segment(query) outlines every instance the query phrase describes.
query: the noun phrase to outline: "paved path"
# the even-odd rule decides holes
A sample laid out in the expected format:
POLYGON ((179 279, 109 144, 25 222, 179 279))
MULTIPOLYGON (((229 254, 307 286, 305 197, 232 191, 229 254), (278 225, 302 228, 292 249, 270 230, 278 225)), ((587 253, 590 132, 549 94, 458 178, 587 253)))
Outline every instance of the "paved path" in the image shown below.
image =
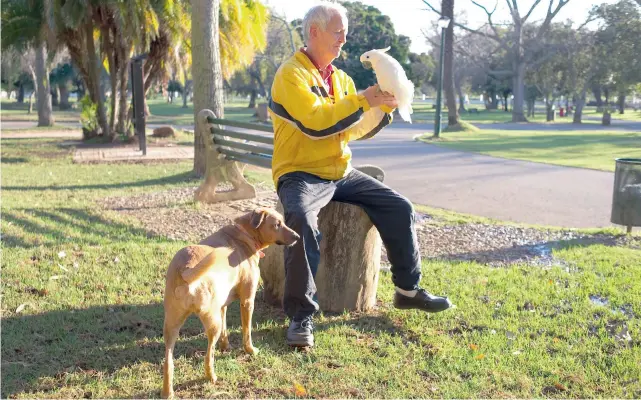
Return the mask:
MULTIPOLYGON (((351 144, 354 156, 354 164, 377 164, 385 169, 387 183, 416 203, 477 215, 517 222, 568 227, 609 227, 614 173, 497 158, 453 150, 433 145, 414 142, 413 136, 433 130, 431 124, 415 124, 395 123, 370 140, 351 144)), ((79 148, 76 154, 77 162, 127 160, 140 160, 144 158, 177 159, 193 157, 193 149, 187 146, 149 148, 146 158, 135 147, 124 148, 79 148)), ((574 129, 572 125, 550 125, 488 124, 482 128, 539 130, 550 129, 574 129)), ((626 121, 608 129, 641 131, 641 123, 626 121)), ((592 124, 585 124, 579 129, 592 128, 592 124)))
POLYGON ((372 163, 381 167, 386 171, 386 183, 406 196, 415 203, 509 221, 568 227, 600 227, 609 226, 614 173, 557 166, 538 163, 504 159, 453 150, 433 145, 414 142, 413 137, 418 133, 414 127, 398 124, 386 129, 373 139, 351 144, 355 165, 372 163))

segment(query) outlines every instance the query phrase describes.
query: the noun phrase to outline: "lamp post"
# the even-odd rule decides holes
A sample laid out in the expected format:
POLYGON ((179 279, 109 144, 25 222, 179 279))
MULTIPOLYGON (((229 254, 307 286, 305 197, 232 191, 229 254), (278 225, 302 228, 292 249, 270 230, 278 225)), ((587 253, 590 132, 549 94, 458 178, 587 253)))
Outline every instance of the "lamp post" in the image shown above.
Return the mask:
POLYGON ((438 21, 437 25, 441 30, 441 43, 440 52, 439 73, 437 93, 436 106, 435 126, 434 137, 439 137, 441 130, 441 121, 442 95, 443 85, 444 63, 444 54, 445 36, 446 32, 445 31, 449 25, 451 20, 443 15, 438 21))

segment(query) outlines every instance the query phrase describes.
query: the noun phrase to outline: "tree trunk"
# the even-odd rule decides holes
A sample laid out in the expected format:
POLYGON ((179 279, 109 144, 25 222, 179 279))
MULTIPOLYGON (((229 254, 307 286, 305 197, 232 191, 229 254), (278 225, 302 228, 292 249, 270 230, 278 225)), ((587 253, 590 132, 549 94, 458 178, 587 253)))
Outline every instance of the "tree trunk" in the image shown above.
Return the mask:
POLYGON ((249 103, 248 108, 254 109, 255 107, 256 109, 256 99, 258 94, 256 88, 255 88, 251 90, 249 103))
POLYGON ((36 54, 35 67, 35 79, 37 95, 38 121, 38 126, 53 126, 54 120, 52 111, 51 90, 49 80, 49 72, 46 64, 47 54, 46 44, 42 41, 35 49, 36 54))
POLYGON ((59 99, 60 97, 58 85, 55 85, 51 87, 51 92, 52 106, 59 106, 59 99))
POLYGON ((86 48, 88 59, 88 73, 89 82, 86 82, 93 102, 97 104, 97 108, 98 122, 102 131, 101 134, 108 138, 111 137, 109 126, 106 114, 105 103, 100 83, 99 64, 93 37, 93 22, 86 22, 84 28, 85 28, 86 42, 86 48))
POLYGON ((120 99, 118 113, 118 122, 116 128, 116 132, 123 134, 127 133, 126 125, 129 123, 129 105, 127 99, 127 92, 130 67, 130 53, 126 44, 124 45, 118 41, 119 47, 121 64, 119 82, 120 83, 119 92, 120 99))
POLYGON ((462 88, 461 82, 461 78, 457 76, 457 80, 456 78, 454 83, 458 98, 459 104, 459 113, 466 112, 465 101, 465 97, 462 88))
MULTIPOLYGON (((220 0, 211 1, 196 1, 192 3, 192 58, 193 62, 192 69, 194 95, 193 99, 194 107, 194 116, 196 120, 199 111, 203 109, 211 109, 218 118, 224 118, 223 97, 223 82, 219 43, 219 14, 220 0)), ((195 137, 194 150, 194 172, 201 177, 206 171, 207 155, 204 140, 212 140, 207 136, 201 134, 195 137)))
POLYGON ((33 110, 33 99, 34 91, 31 91, 29 95, 28 102, 28 114, 31 114, 33 110))
POLYGON ((454 38, 454 34, 453 30, 454 26, 454 0, 442 0, 442 10, 443 16, 449 18, 450 22, 445 31, 444 52, 444 65, 443 88, 445 95, 448 112, 448 126, 452 127, 459 124, 459 116, 453 78, 453 60, 454 52, 453 48, 454 38))
POLYGON ((188 77, 187 70, 185 67, 183 70, 183 76, 184 82, 182 94, 183 100, 183 104, 182 108, 188 108, 187 101, 188 103, 188 77))
POLYGON ((600 85, 596 84, 594 85, 593 85, 591 89, 594 95, 596 100, 597 112, 602 112, 603 110, 603 101, 601 93, 602 93, 600 85))
POLYGON ((24 103, 25 92, 24 85, 23 83, 20 83, 18 89, 17 97, 16 98, 17 102, 21 104, 24 103))
POLYGON ((524 104, 525 86, 524 82, 525 74, 525 63, 521 61, 515 64, 514 69, 515 75, 513 79, 513 93, 514 97, 512 111, 512 122, 528 122, 524 114, 524 104))
POLYGON ((68 83, 66 80, 65 82, 59 83, 58 86, 59 91, 60 95, 60 102, 59 106, 60 110, 67 110, 71 108, 71 106, 69 102, 69 92, 68 83))
POLYGON ((549 96, 546 96, 546 122, 550 122, 555 120, 555 111, 553 108, 554 103, 553 100, 550 100, 549 96))
MULTIPOLYGON (((320 245, 320 261, 315 278, 318 302, 321 310, 325 312, 366 311, 375 305, 381 254, 381 240, 378 232, 365 212, 359 206, 337 202, 330 202, 318 214, 318 229, 323 235, 320 245)), ((266 302, 278 307, 282 306, 285 276, 283 246, 270 246, 265 252, 265 256, 260 263, 261 276, 263 281, 263 294, 266 302)), ((283 207, 279 202, 276 209, 282 213, 283 207)))
POLYGON ((582 122, 582 112, 586 102, 586 95, 587 89, 583 89, 582 93, 578 96, 577 96, 575 104, 576 107, 573 118, 573 123, 576 124, 581 124, 582 122))
POLYGON ((626 95, 624 94, 619 94, 617 104, 618 102, 619 114, 624 114, 625 108, 625 101, 626 95))

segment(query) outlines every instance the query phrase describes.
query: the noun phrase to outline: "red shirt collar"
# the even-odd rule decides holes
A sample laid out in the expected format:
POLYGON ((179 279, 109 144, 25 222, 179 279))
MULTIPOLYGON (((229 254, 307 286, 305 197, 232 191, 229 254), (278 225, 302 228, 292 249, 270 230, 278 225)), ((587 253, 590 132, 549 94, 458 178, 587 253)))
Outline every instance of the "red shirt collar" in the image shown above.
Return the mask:
POLYGON ((324 80, 326 79, 334 73, 334 69, 332 64, 330 63, 324 70, 320 68, 320 67, 312 57, 306 50, 304 47, 301 47, 300 51, 307 56, 317 69, 321 75, 321 76, 324 80))

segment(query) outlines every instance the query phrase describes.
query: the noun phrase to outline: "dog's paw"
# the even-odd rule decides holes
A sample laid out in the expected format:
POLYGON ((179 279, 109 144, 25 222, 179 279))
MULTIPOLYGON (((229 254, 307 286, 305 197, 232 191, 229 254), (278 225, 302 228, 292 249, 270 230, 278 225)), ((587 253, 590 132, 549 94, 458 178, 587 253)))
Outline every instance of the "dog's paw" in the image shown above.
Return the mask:
POLYGON ((222 352, 226 352, 230 351, 230 347, 231 348, 228 340, 224 341, 221 340, 219 343, 219 350, 222 352))
POLYGON ((217 375, 214 373, 207 373, 206 376, 210 383, 215 384, 217 380, 217 375))
POLYGON ((168 391, 164 391, 164 389, 161 393, 161 398, 166 399, 172 398, 174 395, 174 391, 172 390, 168 391))
POLYGON ((245 348, 245 352, 250 355, 256 355, 259 353, 259 349, 253 346, 246 346, 245 348))

